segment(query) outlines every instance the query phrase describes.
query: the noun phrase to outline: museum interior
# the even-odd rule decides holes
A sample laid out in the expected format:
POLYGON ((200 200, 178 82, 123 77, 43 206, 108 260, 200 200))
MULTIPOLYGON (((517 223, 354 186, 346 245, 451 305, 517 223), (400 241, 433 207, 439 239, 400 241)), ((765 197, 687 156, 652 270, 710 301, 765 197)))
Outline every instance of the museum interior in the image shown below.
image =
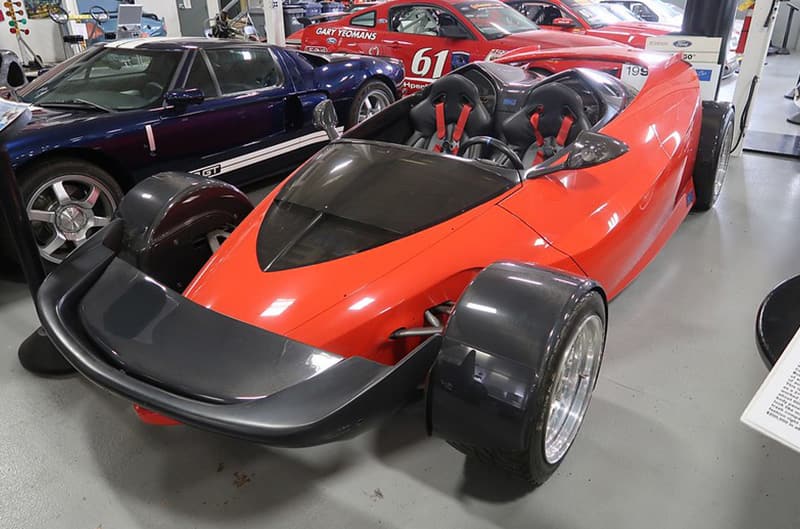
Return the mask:
POLYGON ((554 528, 794 528, 800 524, 800 237, 800 58, 799 0, 0 0, 0 528, 554 528))

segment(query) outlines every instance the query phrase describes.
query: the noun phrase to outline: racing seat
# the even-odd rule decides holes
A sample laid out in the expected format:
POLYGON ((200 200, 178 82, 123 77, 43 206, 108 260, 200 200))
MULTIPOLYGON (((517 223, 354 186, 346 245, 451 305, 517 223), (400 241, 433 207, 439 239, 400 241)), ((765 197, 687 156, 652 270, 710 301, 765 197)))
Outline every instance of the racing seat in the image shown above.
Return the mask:
POLYGON ((580 131, 590 129, 590 124, 584 112, 582 99, 574 90, 558 82, 550 82, 531 91, 521 109, 503 122, 501 127, 508 144, 517 152, 526 167, 531 167, 549 158, 574 141, 580 131))
POLYGON ((491 134, 492 117, 480 99, 478 90, 474 83, 460 75, 452 75, 443 78, 432 84, 428 96, 409 111, 413 132, 406 144, 414 147, 456 155, 462 142, 471 137, 491 134))
POLYGON ((555 19, 563 17, 561 12, 556 6, 542 6, 531 19, 535 23, 538 25, 543 25, 550 26, 554 25, 555 19))

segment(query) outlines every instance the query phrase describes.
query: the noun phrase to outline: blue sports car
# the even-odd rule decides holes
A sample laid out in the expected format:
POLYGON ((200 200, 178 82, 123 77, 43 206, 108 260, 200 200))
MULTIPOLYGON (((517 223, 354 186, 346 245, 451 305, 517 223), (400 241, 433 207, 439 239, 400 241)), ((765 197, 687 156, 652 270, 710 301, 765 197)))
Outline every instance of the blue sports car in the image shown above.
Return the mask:
MULTIPOLYGON (((404 74, 400 63, 374 57, 313 54, 252 42, 226 40, 177 38, 122 41, 100 44, 63 63, 12 95, 33 106, 33 120, 8 146, 43 259, 56 263, 108 222, 124 192, 145 177, 164 170, 188 171, 207 177, 219 177, 239 185, 289 172, 326 143, 327 135, 314 129, 311 115, 316 104, 327 98, 333 101, 345 127, 350 127, 391 104, 398 97, 404 74)), ((4 248, 11 256, 9 238, 6 232, 4 248)))

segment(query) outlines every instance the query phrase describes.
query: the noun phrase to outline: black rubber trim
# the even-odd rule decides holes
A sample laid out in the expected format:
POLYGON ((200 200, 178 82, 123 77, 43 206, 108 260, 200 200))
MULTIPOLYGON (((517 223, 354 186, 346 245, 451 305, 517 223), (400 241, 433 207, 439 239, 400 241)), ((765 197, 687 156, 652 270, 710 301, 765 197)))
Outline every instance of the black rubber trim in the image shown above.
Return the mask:
MULTIPOLYGON (((118 218, 75 252, 45 280, 36 299, 36 307, 43 326, 56 347, 81 374, 100 386, 150 409, 196 427, 264 444, 295 447, 315 445, 353 436, 374 420, 399 408, 409 400, 426 375, 438 352, 441 341, 440 334, 430 337, 395 366, 386 366, 358 357, 348 358, 311 378, 266 397, 230 404, 219 404, 180 395, 133 376, 108 361, 108 353, 95 343, 81 321, 79 306, 87 292, 105 273, 111 263, 118 262, 114 248, 119 246, 123 227, 118 218)), ((182 311, 192 303, 181 297, 183 301, 171 310, 182 311)), ((154 335, 153 352, 162 349, 158 337, 154 335)), ((142 274, 136 281, 155 281, 142 274)), ((120 292, 105 292, 106 296, 113 297, 120 292)), ((93 322, 99 329, 103 322, 93 322)), ((194 328, 186 328, 187 336, 194 328)))

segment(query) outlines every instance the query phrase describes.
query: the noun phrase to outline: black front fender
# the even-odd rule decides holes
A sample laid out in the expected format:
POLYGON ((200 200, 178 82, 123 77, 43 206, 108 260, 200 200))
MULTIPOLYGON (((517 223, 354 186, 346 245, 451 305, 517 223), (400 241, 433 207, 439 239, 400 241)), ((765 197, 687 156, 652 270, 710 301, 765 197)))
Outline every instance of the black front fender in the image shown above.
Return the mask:
POLYGON ((433 434, 451 441, 487 448, 519 450, 525 447, 538 412, 535 396, 549 360, 553 357, 559 336, 582 298, 591 291, 597 291, 605 298, 605 294, 596 282, 559 271, 516 263, 504 262, 493 264, 480 273, 462 295, 447 325, 441 351, 430 375, 428 401, 428 424, 433 434))

